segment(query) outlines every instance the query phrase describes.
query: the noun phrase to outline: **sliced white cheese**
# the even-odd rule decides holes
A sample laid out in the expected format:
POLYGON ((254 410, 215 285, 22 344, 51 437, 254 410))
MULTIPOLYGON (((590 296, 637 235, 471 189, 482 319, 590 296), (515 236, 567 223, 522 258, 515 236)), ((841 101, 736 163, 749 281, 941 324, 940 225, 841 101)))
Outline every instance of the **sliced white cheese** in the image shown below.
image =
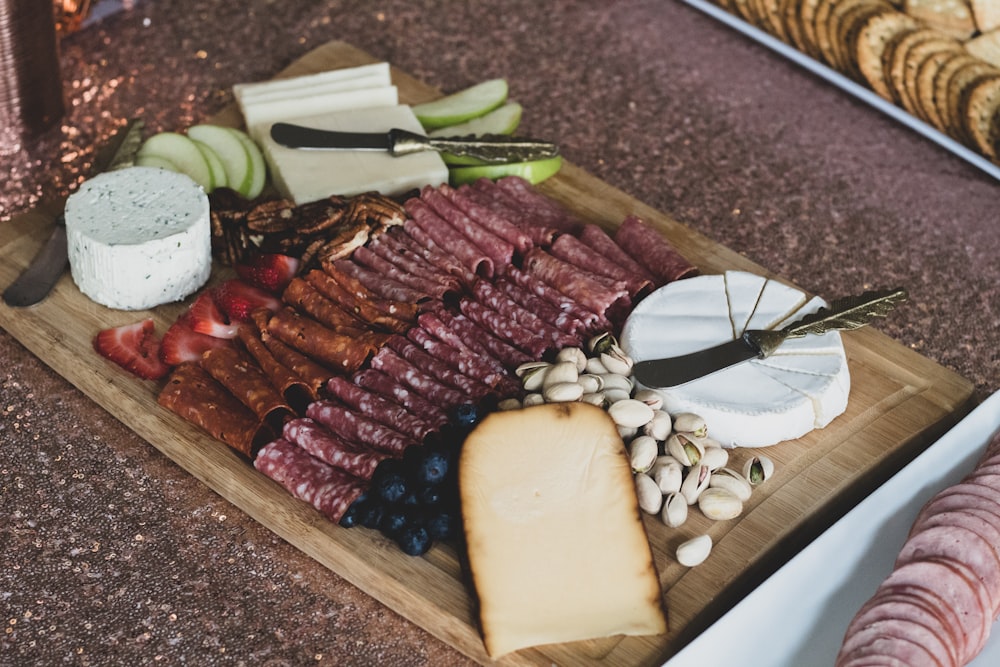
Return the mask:
MULTIPOLYGON (((839 331, 818 336, 812 335, 785 341, 770 358, 743 363, 677 387, 658 388, 668 412, 694 412, 706 418, 711 435, 725 445, 759 447, 795 438, 826 425, 845 410, 851 385, 848 367, 839 331)), ((717 300, 708 296, 715 293, 720 276, 701 276, 667 284, 639 304, 625 323, 621 339, 622 348, 636 361, 673 356, 707 348, 734 338, 743 321, 747 328, 773 328, 783 326, 826 305, 821 299, 808 299, 804 293, 777 281, 743 272, 729 272, 724 276, 728 301, 716 318, 727 317, 732 323, 728 337, 720 338, 717 331, 679 349, 676 333, 665 333, 689 323, 695 294, 706 294, 705 303, 717 304, 717 300)), ((700 306, 703 318, 712 317, 700 306)))
POLYGON ((390 65, 386 62, 381 62, 361 66, 331 70, 310 74, 264 81, 237 84, 233 86, 234 95, 240 104, 245 100, 283 96, 287 97, 308 94, 317 90, 362 79, 373 82, 369 86, 391 85, 390 65))
POLYGON ((208 279, 211 269, 211 247, 209 201, 202 188, 186 175, 153 167, 132 167, 102 174, 85 182, 68 200, 65 209, 68 252, 72 278, 82 292, 97 303, 116 309, 137 310, 183 299, 201 287, 208 279))
MULTIPOLYGON (((417 153, 396 158, 382 151, 320 150, 293 149, 278 145, 268 136, 261 139, 261 146, 270 167, 274 183, 282 194, 300 204, 318 200, 334 194, 350 196, 374 190, 387 195, 396 195, 427 185, 436 186, 448 181, 448 168, 436 152, 417 153)), ((358 132, 386 132, 394 127, 423 134, 421 127, 409 106, 402 105, 326 113, 292 119, 298 124, 321 129, 358 132)))
POLYGON ((356 89, 342 90, 307 96, 248 102, 241 105, 245 121, 251 135, 259 144, 269 137, 270 127, 273 123, 281 121, 295 122, 301 124, 300 118, 323 113, 375 107, 392 107, 398 104, 398 92, 395 86, 382 86, 374 88, 366 87, 356 89))
POLYGON ((491 414, 473 430, 464 443, 459 466, 459 482, 470 573, 479 604, 480 624, 488 653, 494 658, 528 646, 620 635, 659 634, 667 629, 658 577, 638 507, 630 465, 615 424, 604 410, 585 403, 559 403, 491 414))

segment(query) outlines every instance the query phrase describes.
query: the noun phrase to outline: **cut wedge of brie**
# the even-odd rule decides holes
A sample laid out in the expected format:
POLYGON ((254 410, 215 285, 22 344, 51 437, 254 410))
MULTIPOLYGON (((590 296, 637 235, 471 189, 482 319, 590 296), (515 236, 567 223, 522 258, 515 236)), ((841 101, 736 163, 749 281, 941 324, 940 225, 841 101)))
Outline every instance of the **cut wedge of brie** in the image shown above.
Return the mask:
MULTIPOLYGON (((786 340, 769 359, 753 360, 676 387, 656 389, 664 398, 664 409, 673 414, 692 411, 707 419, 711 436, 728 446, 760 447, 795 438, 828 424, 846 409, 851 380, 840 333, 835 331, 820 335, 786 340)), ((621 346, 636 362, 696 352, 739 337, 747 328, 775 330, 825 306, 824 301, 773 279, 746 272, 731 271, 721 275, 704 275, 667 284, 643 300, 628 318, 621 335, 621 346)))

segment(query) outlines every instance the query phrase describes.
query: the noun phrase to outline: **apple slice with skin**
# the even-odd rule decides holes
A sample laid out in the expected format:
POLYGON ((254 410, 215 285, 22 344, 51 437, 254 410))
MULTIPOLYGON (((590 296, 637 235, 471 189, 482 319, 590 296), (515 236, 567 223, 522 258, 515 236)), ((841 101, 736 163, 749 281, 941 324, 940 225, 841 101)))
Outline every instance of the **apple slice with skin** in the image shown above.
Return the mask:
POLYGON ((456 186, 471 183, 482 178, 487 178, 495 180, 505 176, 517 175, 534 184, 541 182, 558 172, 562 165, 562 156, 557 156, 540 160, 521 162, 459 167, 449 168, 449 177, 451 185, 456 186))
POLYGON ((209 166, 210 171, 212 175, 212 189, 228 186, 228 180, 225 167, 219 155, 214 151, 212 147, 196 139, 191 139, 202 152, 209 166))
POLYGON ((180 172, 180 169, 172 162, 164 158, 154 155, 136 156, 136 165, 141 166, 158 168, 174 172, 180 172))
POLYGON ((239 140, 246 150, 250 160, 251 181, 246 191, 240 190, 240 194, 249 199, 253 199, 259 196, 265 187, 267 174, 267 167, 262 152, 254 140, 244 131, 234 128, 225 128, 239 140))
POLYGON ((480 136, 488 134, 511 135, 516 131, 522 116, 522 107, 518 102, 511 101, 487 113, 460 124, 443 127, 430 132, 428 136, 433 137, 462 137, 471 135, 480 136))
POLYGON ((429 131, 465 122, 494 110, 505 102, 508 94, 508 85, 505 79, 491 79, 434 101, 413 106, 412 110, 425 130, 429 131))
POLYGON ((209 164, 204 154, 191 139, 181 134, 173 132, 161 132, 152 136, 144 142, 137 153, 137 159, 149 156, 154 156, 174 164, 179 172, 186 174, 202 187, 206 192, 210 192, 214 187, 214 182, 209 164))
POLYGON ((218 125, 206 124, 200 124, 188 128, 187 135, 194 140, 206 146, 219 157, 225 173, 228 186, 245 197, 250 190, 254 179, 254 168, 248 149, 230 129, 218 125))

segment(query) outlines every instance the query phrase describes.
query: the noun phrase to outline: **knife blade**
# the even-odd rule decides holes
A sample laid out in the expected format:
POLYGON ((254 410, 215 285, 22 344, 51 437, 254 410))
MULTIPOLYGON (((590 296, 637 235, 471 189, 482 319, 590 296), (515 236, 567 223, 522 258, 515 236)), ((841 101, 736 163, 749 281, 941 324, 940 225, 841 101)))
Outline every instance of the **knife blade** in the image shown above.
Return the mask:
POLYGON ((672 387, 686 383, 753 359, 764 359, 774 353, 785 340, 810 335, 819 335, 834 330, 854 330, 869 324, 874 318, 886 316, 895 306, 909 298, 903 287, 887 290, 873 291, 836 300, 828 307, 806 316, 778 330, 748 330, 739 338, 716 346, 676 357, 641 361, 634 364, 633 371, 638 382, 649 387, 672 387))
POLYGON ((559 155, 559 149, 554 143, 500 135, 492 135, 461 137, 429 137, 397 128, 375 133, 344 132, 307 127, 290 123, 278 122, 271 125, 270 134, 272 139, 279 144, 293 149, 384 151, 395 157, 429 151, 445 152, 459 156, 476 158, 488 163, 520 162, 551 158, 559 155))
MULTIPOLYGON (((68 267, 67 241, 64 215, 60 214, 55 218, 53 231, 26 269, 3 292, 2 299, 8 306, 25 307, 36 304, 45 298, 68 267)), ((131 119, 110 138, 97 152, 89 176, 133 165, 142 138, 141 134, 144 123, 141 119, 131 119)))

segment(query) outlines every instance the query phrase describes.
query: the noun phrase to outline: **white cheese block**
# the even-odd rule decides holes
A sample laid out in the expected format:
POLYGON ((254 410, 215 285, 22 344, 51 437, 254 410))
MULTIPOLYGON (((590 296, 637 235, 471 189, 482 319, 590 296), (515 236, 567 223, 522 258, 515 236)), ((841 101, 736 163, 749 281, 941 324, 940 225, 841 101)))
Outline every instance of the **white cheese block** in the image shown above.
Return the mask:
POLYGON ((389 85, 391 81, 390 67, 386 61, 362 66, 344 68, 297 76, 233 85, 233 92, 238 102, 258 98, 299 95, 328 86, 361 79, 374 80, 377 85, 389 85))
POLYGON ((463 446, 459 467, 462 514, 472 580, 477 595, 481 628, 488 653, 494 658, 525 647, 619 635, 660 634, 667 630, 660 585, 638 506, 629 462, 615 424, 603 409, 584 403, 559 403, 491 414, 473 430, 463 446))
MULTIPOLYGON (((839 331, 786 340, 769 359, 753 360, 676 387, 656 389, 664 400, 664 407, 669 413, 694 412, 707 419, 711 436, 728 446, 760 447, 803 436, 813 429, 826 426, 846 409, 850 388, 850 375, 839 331)), ((747 328, 762 329, 779 328, 823 307, 825 302, 775 280, 745 272, 728 271, 724 276, 706 275, 670 283, 641 301, 627 320, 621 336, 621 345, 635 361, 675 356, 700 350, 734 339, 747 328), (674 329, 690 327, 693 311, 703 320, 730 320, 730 330, 726 333, 721 326, 696 328, 698 340, 686 339, 674 329), (708 303, 720 311, 714 315, 705 311, 708 303), (720 306, 720 279, 725 297, 720 306)))
POLYGON ((132 167, 102 174, 85 182, 67 201, 65 211, 68 251, 72 278, 82 292, 97 303, 116 309, 141 310, 185 298, 203 285, 211 273, 211 240, 209 202, 202 188, 185 175, 153 167, 132 167))
POLYGON ((395 86, 381 86, 353 89, 339 89, 329 92, 312 95, 271 100, 266 99, 246 102, 241 106, 245 121, 251 135, 259 143, 269 138, 271 124, 281 121, 301 123, 300 118, 322 113, 374 107, 392 107, 398 104, 398 92, 395 86))
MULTIPOLYGON (((351 196, 375 190, 391 197, 427 185, 436 186, 448 181, 448 168, 436 152, 417 153, 395 158, 386 152, 341 150, 302 150, 280 146, 267 135, 260 139, 262 149, 269 164, 274 184, 284 196, 300 204, 318 200, 334 194, 351 196)), ((400 105, 334 112, 289 119, 298 124, 319 129, 360 132, 387 132, 394 127, 423 134, 422 127, 409 106, 400 105)))

